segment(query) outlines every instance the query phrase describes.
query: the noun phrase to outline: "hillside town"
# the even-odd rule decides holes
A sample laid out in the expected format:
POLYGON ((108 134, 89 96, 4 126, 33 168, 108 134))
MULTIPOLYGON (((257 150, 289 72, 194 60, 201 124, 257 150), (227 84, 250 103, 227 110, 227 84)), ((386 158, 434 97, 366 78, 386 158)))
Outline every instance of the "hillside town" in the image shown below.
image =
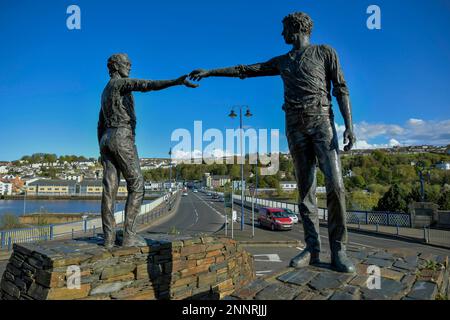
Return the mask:
MULTIPOLYGON (((33 196, 51 195, 54 196, 72 196, 77 195, 90 196, 99 196, 102 192, 102 180, 103 172, 101 164, 97 159, 93 158, 87 159, 83 157, 69 156, 62 156, 58 158, 54 155, 44 154, 35 154, 32 156, 25 156, 18 160, 9 162, 7 161, 0 161, 0 196, 28 195, 33 196)), ((169 159, 145 158, 140 160, 142 170, 165 169, 169 168, 171 163, 169 159)), ((176 186, 168 181, 146 181, 146 191, 159 191, 176 186)), ((119 188, 118 195, 127 195, 125 180, 122 179, 119 188)))
MULTIPOLYGON (((102 194, 102 167, 98 159, 79 156, 58 156, 51 154, 38 153, 30 156, 23 156, 20 160, 10 161, 0 161, 0 196, 30 195, 75 196, 73 195, 98 196, 102 194)), ((139 160, 146 179, 145 187, 147 191, 159 191, 175 187, 175 180, 183 181, 189 178, 185 175, 179 176, 176 160, 160 158, 143 158, 139 160), (159 176, 151 173, 158 172, 166 173, 159 176), (168 172, 172 173, 173 168, 173 175, 169 176, 168 172)), ((409 147, 397 147, 382 149, 386 155, 410 155, 431 154, 450 155, 449 146, 411 146, 409 147)), ((267 188, 278 188, 285 192, 296 192, 297 184, 291 170, 280 168, 277 177, 277 185, 268 183, 267 188)), ((204 172, 195 179, 188 180, 198 180, 206 187, 216 189, 223 187, 231 182, 229 175, 217 174, 213 172, 204 172)), ((343 158, 358 156, 367 156, 372 154, 374 150, 354 150, 342 153, 343 158)), ((450 170, 450 162, 443 161, 433 164, 433 168, 446 171, 450 170)), ((291 162, 291 157, 287 152, 279 156, 282 162, 291 162)), ((119 189, 119 194, 126 195, 126 184, 122 179, 119 189)), ((355 173, 350 169, 343 173, 346 178, 354 178, 355 173)), ((318 193, 325 193, 325 188, 319 185, 318 193)), ((250 181, 255 178, 253 172, 249 172, 250 181)), ((416 162, 411 162, 410 166, 415 166, 416 162)), ((264 188, 264 180, 260 186, 264 188)), ((237 184, 236 189, 241 188, 237 184)))

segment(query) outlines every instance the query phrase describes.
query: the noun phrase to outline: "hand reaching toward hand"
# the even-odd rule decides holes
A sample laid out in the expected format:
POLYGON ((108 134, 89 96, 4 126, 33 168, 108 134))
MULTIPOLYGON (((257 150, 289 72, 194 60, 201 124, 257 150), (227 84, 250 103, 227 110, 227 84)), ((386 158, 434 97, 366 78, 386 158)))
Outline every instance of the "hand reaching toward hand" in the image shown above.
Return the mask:
POLYGON ((205 78, 209 77, 209 73, 207 70, 201 69, 196 69, 189 74, 189 78, 190 80, 199 81, 205 78))
POLYGON ((187 80, 188 75, 184 75, 177 79, 177 80, 179 83, 187 87, 192 88, 196 88, 200 86, 197 84, 191 83, 191 82, 187 80))

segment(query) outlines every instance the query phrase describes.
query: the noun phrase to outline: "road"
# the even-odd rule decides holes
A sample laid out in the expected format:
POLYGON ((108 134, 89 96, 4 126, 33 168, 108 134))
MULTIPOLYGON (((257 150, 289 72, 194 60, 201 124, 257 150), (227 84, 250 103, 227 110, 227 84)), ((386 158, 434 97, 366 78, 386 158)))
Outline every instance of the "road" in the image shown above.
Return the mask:
MULTIPOLYGON (((213 233, 224 234, 223 226, 224 220, 224 207, 223 202, 215 200, 203 193, 194 193, 189 191, 188 196, 182 198, 177 212, 171 218, 158 225, 152 227, 147 231, 168 233, 174 229, 186 234, 205 233, 213 233)), ((257 275, 261 276, 275 272, 288 266, 290 259, 303 249, 301 246, 273 246, 261 244, 257 246, 249 246, 245 249, 255 256, 255 264, 257 275)), ((348 235, 348 246, 372 248, 400 248, 439 255, 450 255, 450 250, 438 248, 423 244, 385 237, 381 235, 369 235, 350 231, 348 235)), ((302 225, 297 223, 291 231, 273 231, 259 228, 256 224, 257 237, 253 240, 260 242, 279 240, 304 240, 304 235, 302 225)), ((328 243, 328 231, 326 227, 321 227, 320 231, 323 248, 321 255, 323 260, 327 261, 329 256, 328 243)), ((250 231, 251 211, 245 208, 246 223, 245 228, 250 231)), ((234 223, 235 236, 240 233, 240 223, 234 223)), ((236 203, 234 208, 240 217, 241 207, 236 203)))
POLYGON ((219 230, 223 227, 225 219, 223 208, 218 209, 208 201, 207 202, 206 196, 199 196, 198 195, 190 191, 188 196, 182 196, 180 202, 177 212, 171 217, 151 226, 151 227, 144 231, 148 233, 175 233, 186 234, 213 233, 219 230))

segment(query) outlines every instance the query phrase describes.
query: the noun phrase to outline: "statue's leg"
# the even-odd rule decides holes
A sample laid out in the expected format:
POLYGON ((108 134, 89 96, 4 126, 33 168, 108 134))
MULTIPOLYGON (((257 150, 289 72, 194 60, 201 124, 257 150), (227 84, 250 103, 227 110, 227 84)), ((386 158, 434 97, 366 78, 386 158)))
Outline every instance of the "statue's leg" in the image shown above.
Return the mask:
POLYGON ((144 181, 140 166, 139 159, 136 146, 134 142, 134 138, 130 135, 125 135, 118 138, 118 145, 116 158, 123 176, 127 183, 128 194, 125 209, 125 216, 123 242, 122 246, 143 246, 147 244, 144 239, 136 234, 136 219, 140 212, 144 196, 144 181))
POLYGON ((291 260, 291 266, 296 267, 301 267, 310 264, 318 263, 321 244, 319 230, 319 223, 316 196, 316 159, 311 138, 296 127, 288 128, 287 133, 290 151, 294 164, 299 191, 299 210, 304 230, 306 247, 302 252, 291 260))
POLYGON ((102 223, 105 242, 105 246, 110 248, 114 246, 115 238, 115 220, 114 215, 116 196, 118 190, 120 178, 120 174, 115 164, 113 159, 107 150, 103 150, 101 156, 101 160, 103 168, 103 187, 101 207, 102 223))
POLYGON ((346 255, 347 232, 346 223, 345 189, 342 176, 341 165, 339 155, 338 137, 334 125, 330 121, 326 121, 318 126, 314 136, 314 146, 319 162, 319 166, 325 177, 327 196, 328 220, 328 228, 331 257, 332 266, 338 271, 345 272, 354 272, 355 268, 352 262, 346 255))

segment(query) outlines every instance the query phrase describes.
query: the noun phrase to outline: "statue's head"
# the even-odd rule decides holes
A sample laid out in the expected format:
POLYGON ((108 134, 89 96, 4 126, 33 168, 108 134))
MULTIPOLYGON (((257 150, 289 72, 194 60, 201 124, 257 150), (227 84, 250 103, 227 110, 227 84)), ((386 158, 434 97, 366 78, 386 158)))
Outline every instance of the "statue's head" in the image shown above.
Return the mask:
POLYGON ((301 12, 295 12, 290 14, 283 19, 283 26, 284 26, 282 34, 287 44, 293 44, 296 37, 303 35, 304 36, 310 36, 313 28, 313 22, 311 18, 305 13, 301 12))
POLYGON ((131 62, 127 54, 121 53, 117 54, 113 54, 108 60, 107 64, 110 76, 111 76, 116 73, 117 73, 122 77, 126 78, 129 76, 131 68, 131 62))

